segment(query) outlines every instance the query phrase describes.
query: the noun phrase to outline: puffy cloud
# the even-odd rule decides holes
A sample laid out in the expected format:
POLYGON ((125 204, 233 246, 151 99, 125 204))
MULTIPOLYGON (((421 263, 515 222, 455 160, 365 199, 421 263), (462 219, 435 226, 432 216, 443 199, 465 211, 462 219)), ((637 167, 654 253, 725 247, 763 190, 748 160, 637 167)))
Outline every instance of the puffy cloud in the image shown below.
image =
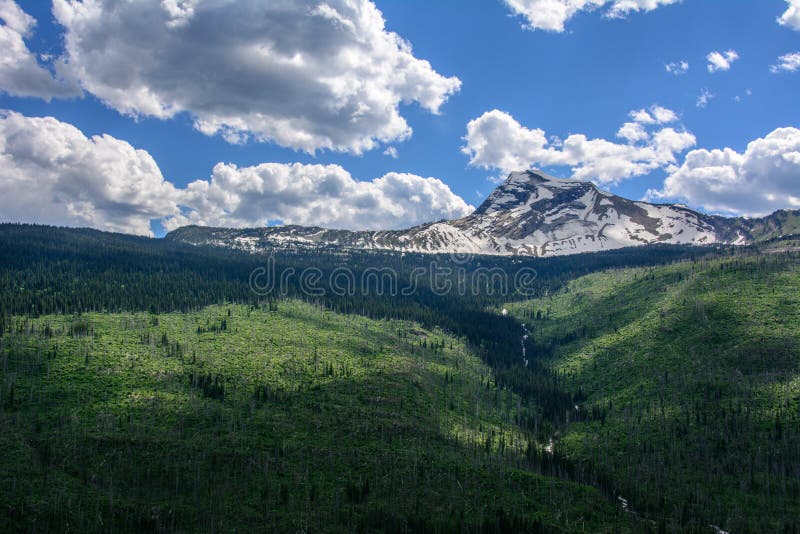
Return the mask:
POLYGON ((629 113, 633 122, 627 122, 619 130, 616 136, 625 141, 621 143, 600 139, 590 139, 581 134, 572 134, 563 141, 550 141, 542 129, 529 129, 521 125, 510 114, 497 110, 492 110, 469 122, 462 152, 469 156, 471 165, 487 169, 498 169, 504 173, 533 167, 566 166, 571 167, 573 179, 590 180, 602 183, 615 183, 628 178, 647 174, 654 170, 676 163, 675 155, 695 145, 695 138, 691 133, 664 126, 677 120, 677 114, 661 106, 654 106, 647 110, 639 110, 629 113))
POLYGON ((792 29, 800 31, 800 0, 786 0, 789 7, 778 20, 779 23, 792 29))
POLYGON ((707 89, 703 88, 701 92, 696 101, 696 107, 701 108, 701 109, 707 107, 708 103, 716 97, 716 95, 712 93, 707 89))
POLYGON ((553 159, 555 150, 550 148, 546 133, 540 129, 529 129, 521 125, 508 113, 496 109, 484 113, 479 117, 470 121, 467 126, 466 145, 462 147, 462 152, 470 157, 470 165, 487 169, 498 169, 504 172, 526 169, 534 162, 553 159))
POLYGON ((89 226, 106 230, 127 232, 145 235, 150 233, 150 220, 178 213, 179 192, 163 178, 157 164, 147 152, 134 149, 130 144, 107 135, 87 137, 75 127, 52 118, 30 118, 11 111, 0 114, 0 212, 5 221, 13 221, 76 226, 89 226))
POLYGON ((30 37, 36 24, 36 20, 25 12, 12 0, 0 0, 0 70, 0 90, 14 96, 29 96, 43 98, 48 100, 54 97, 78 96, 80 93, 79 88, 57 81, 48 69, 39 64, 35 54, 30 51, 24 41, 30 37))
POLYGON ((689 69, 689 65, 688 61, 682 60, 683 61, 673 62, 665 65, 665 70, 669 73, 677 76, 682 75, 687 73, 689 69))
POLYGON ((383 154, 388 156, 394 159, 398 159, 398 152, 395 146, 388 146, 383 152, 383 154))
POLYGON ((770 67, 770 71, 773 73, 788 72, 795 72, 800 70, 800 52, 796 52, 783 55, 778 58, 778 63, 770 67))
POLYGON ((231 164, 217 163, 209 180, 198 180, 180 189, 164 179, 157 164, 146 151, 135 149, 126 142, 107 135, 87 137, 75 127, 52 118, 31 118, 12 112, 3 112, 0 116, 0 210, 3 220, 75 226, 87 226, 107 230, 149 235, 151 220, 159 220, 169 229, 185 224, 206 224, 220 226, 262 226, 269 220, 281 220, 287 223, 352 228, 382 228, 401 227, 444 218, 459 218, 473 209, 438 179, 392 172, 368 182, 357 181, 340 166, 265 163, 254 167, 239 168, 231 164))
POLYGON ((734 50, 728 50, 724 52, 714 51, 708 54, 706 58, 708 62, 707 68, 710 73, 721 71, 726 71, 730 69, 733 62, 739 59, 738 53, 734 50))
POLYGON ((630 118, 636 123, 648 125, 659 124, 665 124, 675 122, 679 119, 677 115, 673 110, 656 105, 652 105, 649 110, 642 109, 631 111, 629 114, 630 118))
POLYGON ((649 112, 643 109, 635 110, 629 113, 629 115, 634 122, 642 124, 655 124, 655 119, 651 116, 649 112))
POLYGON ((268 141, 309 152, 324 149, 360 153, 382 143, 408 138, 412 130, 400 113, 400 103, 416 103, 432 113, 438 113, 441 105, 461 86, 458 78, 439 75, 426 60, 415 58, 409 43, 385 28, 382 14, 370 0, 245 0, 142 0, 138 1, 84 0, 54 0, 54 14, 65 30, 65 71, 109 106, 127 115, 169 118, 184 111, 193 117, 196 129, 208 135, 220 134, 229 142, 268 141))
POLYGON ((514 14, 524 17, 526 23, 524 27, 531 30, 539 29, 548 31, 563 32, 567 21, 581 11, 589 11, 609 6, 604 12, 605 17, 614 18, 627 16, 630 12, 647 11, 653 10, 660 6, 674 4, 681 0, 505 0, 506 5, 511 9, 514 14))
POLYGON ((676 113, 669 109, 656 105, 651 108, 651 111, 654 117, 659 124, 671 123, 677 121, 678 117, 676 113))
POLYGON ((648 191, 648 198, 662 201, 666 199, 677 200, 712 211, 741 215, 763 215, 781 208, 800 208, 800 130, 791 127, 776 129, 765 137, 750 142, 743 154, 729 148, 709 150, 701 149, 688 152, 681 167, 675 167, 666 179, 662 191, 648 191))
POLYGON ((649 134, 644 126, 639 122, 627 122, 617 131, 617 137, 624 139, 629 142, 634 143, 641 141, 645 141, 649 138, 649 134))
POLYGON ((524 28, 534 30, 538 29, 557 32, 564 32, 566 22, 580 11, 594 9, 605 4, 605 0, 579 0, 572 2, 557 0, 505 0, 506 5, 511 9, 514 14, 524 17, 526 22, 524 28))
POLYGON ((416 224, 446 218, 458 218, 466 215, 474 209, 451 191, 447 185, 437 179, 392 172, 368 182, 357 181, 344 169, 337 165, 317 165, 266 163, 255 166, 240 168, 234 165, 220 163, 215 166, 210 180, 193 181, 187 188, 184 203, 191 208, 178 216, 167 219, 164 224, 169 230, 188 224, 237 227, 250 226, 262 226, 269 220, 279 220, 287 224, 319 225, 333 228, 374 229, 402 228, 416 224))

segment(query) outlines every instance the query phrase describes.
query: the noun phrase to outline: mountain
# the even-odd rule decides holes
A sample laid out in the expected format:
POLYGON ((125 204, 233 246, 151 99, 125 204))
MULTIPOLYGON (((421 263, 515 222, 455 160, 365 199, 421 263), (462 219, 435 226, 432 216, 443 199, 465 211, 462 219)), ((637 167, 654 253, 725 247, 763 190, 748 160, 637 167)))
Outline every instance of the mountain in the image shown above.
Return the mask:
POLYGON ((538 171, 513 172, 470 216, 456 220, 428 223, 404 230, 382 231, 350 231, 291 225, 287 226, 243 229, 210 228, 193 226, 180 228, 168 234, 166 238, 192 244, 228 247, 253 252, 261 252, 275 248, 306 248, 331 247, 392 250, 431 253, 465 253, 499 255, 552 256, 591 252, 657 243, 698 245, 721 244, 746 244, 786 234, 800 233, 800 211, 780 211, 763 218, 727 218, 702 214, 682 206, 634 201, 600 190, 593 183, 555 178, 538 171))

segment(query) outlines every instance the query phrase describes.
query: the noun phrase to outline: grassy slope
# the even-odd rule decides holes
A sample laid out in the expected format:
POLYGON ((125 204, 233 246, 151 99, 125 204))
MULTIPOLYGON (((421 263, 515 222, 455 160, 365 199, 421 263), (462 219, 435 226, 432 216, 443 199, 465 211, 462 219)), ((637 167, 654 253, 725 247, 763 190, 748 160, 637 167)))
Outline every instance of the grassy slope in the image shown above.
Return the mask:
POLYGON ((517 403, 513 395, 488 388, 490 371, 459 341, 405 322, 368 320, 357 316, 341 316, 290 300, 274 311, 237 306, 211 306, 193 314, 93 314, 16 319, 15 331, 0 340, 0 529, 107 530, 194 530, 252 531, 254 524, 266 530, 317 531, 372 528, 498 528, 524 524, 572 531, 627 530, 628 520, 594 489, 532 474, 520 468, 524 437, 512 423, 517 403))
POLYGON ((680 264, 664 267, 608 271, 576 279, 567 289, 549 297, 508 306, 511 313, 525 320, 541 353, 555 345, 555 353, 548 364, 563 372, 570 388, 583 390, 588 397, 585 408, 606 412, 605 420, 571 423, 556 446, 571 457, 591 461, 614 479, 635 508, 671 528, 707 528, 711 523, 732 531, 800 529, 800 285, 800 269, 795 258, 776 255, 680 264), (545 318, 536 320, 537 311, 545 318))

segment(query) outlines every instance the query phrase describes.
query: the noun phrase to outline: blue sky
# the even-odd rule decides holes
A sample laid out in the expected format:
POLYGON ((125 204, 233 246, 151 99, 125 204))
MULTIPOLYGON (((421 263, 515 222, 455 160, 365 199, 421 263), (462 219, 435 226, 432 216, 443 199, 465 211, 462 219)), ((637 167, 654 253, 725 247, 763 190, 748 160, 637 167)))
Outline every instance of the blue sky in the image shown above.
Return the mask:
MULTIPOLYGON (((236 205, 222 206, 208 195, 188 201, 175 200, 183 214, 194 213, 194 218, 173 217, 168 227, 184 222, 248 226, 272 220, 331 226, 368 227, 380 223, 392 226, 422 222, 425 217, 462 215, 464 204, 477 205, 507 170, 498 158, 531 166, 544 166, 556 176, 592 179, 604 188, 630 198, 682 202, 704 211, 728 214, 761 214, 780 208, 800 208, 800 148, 798 144, 800 74, 789 55, 800 52, 800 22, 776 20, 793 7, 785 0, 686 0, 609 18, 613 0, 598 9, 581 11, 563 20, 564 32, 530 27, 531 21, 502 0, 421 2, 406 0, 375 0, 388 32, 394 32, 411 44, 413 58, 430 61, 430 68, 417 83, 424 85, 458 78, 461 86, 415 99, 418 89, 405 87, 397 112, 414 132, 404 139, 374 141, 374 148, 320 148, 312 154, 292 145, 295 141, 268 139, 231 143, 218 133, 202 133, 195 127, 202 95, 169 116, 159 117, 142 103, 132 112, 123 96, 109 99, 108 86, 126 75, 101 73, 90 55, 115 46, 119 31, 100 36, 105 21, 65 28, 63 11, 58 22, 49 1, 18 1, 16 5, 37 21, 23 38, 28 50, 62 86, 49 101, 26 93, 48 96, 46 90, 30 90, 18 85, 22 70, 0 74, 0 108, 21 115, 7 132, 40 132, 41 127, 22 119, 53 116, 59 125, 73 125, 87 137, 105 134, 150 154, 170 190, 179 196, 190 182, 210 181, 215 165, 221 162, 243 169, 265 163, 339 165, 346 173, 335 178, 305 175, 302 166, 280 177, 316 188, 307 210, 300 190, 283 196, 265 194, 236 205), (653 105, 673 111, 675 118, 646 125, 649 137, 639 141, 639 148, 653 145, 656 133, 668 127, 674 134, 691 134, 664 159, 640 156, 644 167, 627 176, 617 160, 598 163, 593 154, 565 157, 559 141, 575 134, 621 146, 615 158, 629 158, 628 141, 616 135, 625 122, 635 124, 629 113, 641 109, 654 116, 653 105), (467 124, 493 110, 502 111, 503 131, 480 120, 475 129, 492 148, 475 148, 467 138, 467 124), (369 215, 394 204, 435 203, 437 208, 401 209, 394 218, 369 215), (726 70, 709 71, 708 55, 714 51, 737 55, 726 70), (395 180, 376 193, 346 181, 367 182, 388 175, 395 180), (62 43, 67 30, 77 39, 83 32, 92 37, 68 52, 62 43), (337 205, 342 196, 365 195, 364 208, 337 205), (543 130, 549 146, 527 148, 536 129, 543 130), (666 64, 688 62, 688 71, 679 75, 667 73, 666 64), (445 192, 415 177, 439 179, 451 191, 445 192), (326 211, 327 205, 350 215, 339 217, 326 211), (787 68, 769 70, 787 55, 787 68), (703 92, 712 96, 703 107, 697 102, 703 92), (768 190, 763 199, 753 199, 754 191, 768 190), (728 176, 723 185, 708 176, 728 176), (422 199, 414 197, 415 188, 426 192, 422 199), (68 68, 58 63, 71 53, 68 68), (298 203, 278 210, 274 204, 298 203), (384 154, 392 146, 397 158, 384 154), (756 141, 752 154, 745 149, 756 141)), ((134 199, 94 198, 82 192, 95 186, 64 185, 69 173, 93 172, 84 159, 68 168, 47 168, 54 203, 77 205, 57 216, 42 216, 36 221, 91 226, 142 233, 140 223, 128 225, 130 213, 152 218, 155 234, 164 232, 159 209, 171 218, 169 209, 137 192, 134 199), (118 220, 110 204, 121 210, 118 220)), ((33 163, 6 147, 6 157, 19 172, 0 176, 0 191, 10 195, 33 163)), ((22 221, 53 210, 20 210, 20 202, 0 204, 0 217, 22 221)), ((169 196, 155 178, 133 174, 109 179, 152 183, 147 192, 162 199, 169 196)), ((275 89, 269 77, 265 85, 240 84, 266 100, 275 89)), ((559 0, 517 0, 534 10, 559 0)), ((236 179, 219 179, 219 188, 236 187, 236 179)), ((200 16, 192 12, 181 24, 193 25, 200 16)), ((203 84, 200 72, 196 80, 181 78, 184 84, 203 84)), ((198 50, 200 66, 209 50, 198 50)), ((67 10, 80 3, 63 1, 67 10)), ((231 28, 242 22, 232 15, 231 28)), ((370 138, 370 128, 357 134, 370 138)), ((339 126, 325 123, 325 132, 339 126)))

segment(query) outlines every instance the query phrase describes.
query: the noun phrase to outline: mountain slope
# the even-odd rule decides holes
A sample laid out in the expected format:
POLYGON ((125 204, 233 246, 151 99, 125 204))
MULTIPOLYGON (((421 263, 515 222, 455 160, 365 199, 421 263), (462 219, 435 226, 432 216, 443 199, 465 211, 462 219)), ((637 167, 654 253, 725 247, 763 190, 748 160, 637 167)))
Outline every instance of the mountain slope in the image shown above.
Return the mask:
POLYGON ((0 336, 0 451, 0 531, 159 532, 298 532, 393 532, 620 531, 635 530, 620 508, 593 488, 533 473, 525 462, 526 434, 517 424, 520 399, 492 384, 492 371, 460 340, 410 322, 377 320, 341 315, 297 301, 282 301, 276 306, 211 306, 189 313, 94 313, 14 318, 15 326, 0 336))
POLYGON ((566 255, 658 243, 698 245, 721 244, 745 244, 781 235, 800 232, 800 212, 781 211, 760 219, 728 218, 704 215, 678 205, 661 205, 629 200, 600 190, 591 183, 558 179, 536 171, 512 173, 474 213, 461 219, 423 224, 406 230, 386 231, 350 231, 298 226, 239 229, 184 227, 169 233, 166 238, 193 244, 220 246, 260 253, 273 248, 305 248, 332 247, 393 250, 413 252, 543 256, 566 255))
POLYGON ((582 409, 597 415, 593 420, 578 420, 577 412, 556 441, 553 449, 576 461, 593 461, 603 475, 610 477, 633 509, 655 519, 669 531, 705 531, 710 523, 730 532, 796 532, 800 527, 800 308, 800 272, 796 254, 773 253, 638 269, 613 270, 578 278, 553 296, 505 305, 508 311, 528 324, 528 355, 559 373, 568 389, 587 395, 582 409))

